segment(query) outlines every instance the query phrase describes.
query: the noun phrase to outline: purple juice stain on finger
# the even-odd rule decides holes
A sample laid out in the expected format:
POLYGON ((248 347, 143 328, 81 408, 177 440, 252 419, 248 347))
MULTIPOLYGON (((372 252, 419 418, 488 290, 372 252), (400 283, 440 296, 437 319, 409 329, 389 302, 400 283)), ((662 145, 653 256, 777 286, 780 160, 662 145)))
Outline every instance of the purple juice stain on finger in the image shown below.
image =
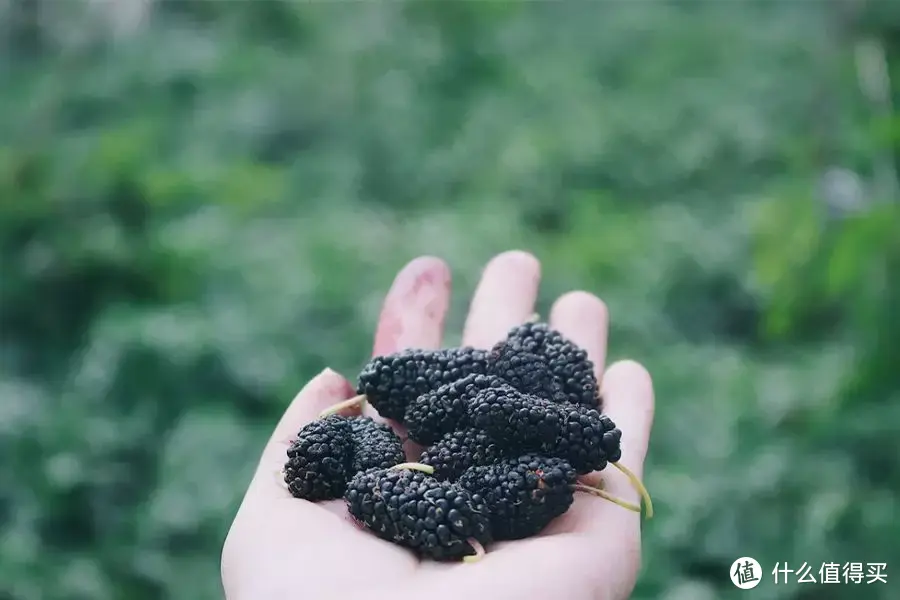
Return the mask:
MULTIPOLYGON (((385 355, 399 351, 412 344, 406 341, 424 335, 430 335, 434 325, 439 325, 445 311, 450 282, 445 267, 439 263, 428 263, 419 271, 411 270, 400 274, 388 294, 380 316, 373 349, 373 355, 385 355)), ((424 340, 420 345, 427 345, 424 340)))

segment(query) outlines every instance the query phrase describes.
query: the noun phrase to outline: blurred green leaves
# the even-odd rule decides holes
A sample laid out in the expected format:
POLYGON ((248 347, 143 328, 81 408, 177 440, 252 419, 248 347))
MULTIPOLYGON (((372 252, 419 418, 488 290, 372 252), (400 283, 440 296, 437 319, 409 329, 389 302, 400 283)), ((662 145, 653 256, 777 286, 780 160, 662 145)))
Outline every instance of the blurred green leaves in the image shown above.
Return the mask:
MULTIPOLYGON (((646 475, 660 515, 646 525, 645 566, 635 598, 731 597, 725 569, 740 555, 762 561, 894 560, 896 553, 896 430, 900 238, 896 199, 870 197, 855 214, 828 210, 816 187, 827 154, 862 170, 897 137, 874 116, 847 67, 849 48, 829 32, 833 13, 809 2, 759 3, 421 3, 168 2, 153 4, 145 19, 88 10, 89 36, 65 38, 67 11, 46 11, 44 31, 11 31, 36 51, 0 68, 0 448, 0 596, 18 599, 219 598, 218 561, 220 546, 270 429, 303 382, 327 365, 352 377, 367 356, 382 297, 401 264, 424 252, 446 258, 453 269, 454 295, 446 343, 454 344, 481 267, 495 253, 518 246, 539 255, 545 273, 539 309, 545 315, 556 295, 577 287, 601 294, 611 310, 610 358, 633 357, 650 367, 657 389, 657 419, 646 475)), ((823 597, 888 597, 885 586, 812 588, 823 597)), ((763 585, 756 590, 772 599, 805 597, 804 587, 763 585)), ((892 47, 889 23, 880 17, 867 27, 892 47)))

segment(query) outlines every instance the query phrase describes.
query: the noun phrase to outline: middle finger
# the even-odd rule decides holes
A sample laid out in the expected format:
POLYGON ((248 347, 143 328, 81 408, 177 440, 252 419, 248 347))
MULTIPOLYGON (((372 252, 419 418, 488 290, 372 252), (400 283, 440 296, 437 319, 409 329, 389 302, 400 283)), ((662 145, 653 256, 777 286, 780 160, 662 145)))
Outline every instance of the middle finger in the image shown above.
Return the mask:
POLYGON ((533 314, 540 280, 540 264, 534 256, 522 251, 508 251, 495 256, 485 268, 472 300, 463 335, 463 345, 488 349, 503 338, 510 329, 524 322, 533 314))

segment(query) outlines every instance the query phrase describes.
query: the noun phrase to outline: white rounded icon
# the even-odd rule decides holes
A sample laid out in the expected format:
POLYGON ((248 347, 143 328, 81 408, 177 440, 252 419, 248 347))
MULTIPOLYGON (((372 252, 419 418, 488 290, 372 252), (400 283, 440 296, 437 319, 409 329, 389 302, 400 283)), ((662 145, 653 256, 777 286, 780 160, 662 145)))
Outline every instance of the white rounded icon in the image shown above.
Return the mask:
POLYGON ((750 557, 741 557, 735 561, 731 566, 729 575, 734 585, 741 589, 751 589, 756 587, 762 579, 763 575, 761 565, 754 559, 750 557))

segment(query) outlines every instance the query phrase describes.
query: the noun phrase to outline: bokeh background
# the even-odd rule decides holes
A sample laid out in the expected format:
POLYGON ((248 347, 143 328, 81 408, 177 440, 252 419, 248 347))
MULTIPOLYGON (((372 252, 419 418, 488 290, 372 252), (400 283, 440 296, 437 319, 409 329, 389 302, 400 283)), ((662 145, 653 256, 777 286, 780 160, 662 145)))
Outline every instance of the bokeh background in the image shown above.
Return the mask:
POLYGON ((452 264, 456 292, 450 331, 457 331, 481 267, 493 254, 511 248, 529 249, 544 262, 543 312, 558 293, 581 287, 603 296, 612 314, 610 357, 644 361, 655 378, 658 408, 646 477, 659 514, 645 525, 645 564, 635 599, 706 600, 742 593, 770 599, 896 598, 899 568, 900 264, 897 172, 900 162, 900 4, 884 1, 653 2, 375 1, 368 2, 11 0, 0 3, 0 453, 0 596, 3 600, 220 599, 220 548, 264 441, 286 404, 309 377, 328 365, 352 377, 367 358, 380 302, 398 268, 420 253, 436 254, 452 264), (887 562, 888 585, 773 585, 771 575, 751 593, 735 589, 726 575, 734 558, 752 555, 770 572, 776 561, 818 567, 824 562, 887 562))

